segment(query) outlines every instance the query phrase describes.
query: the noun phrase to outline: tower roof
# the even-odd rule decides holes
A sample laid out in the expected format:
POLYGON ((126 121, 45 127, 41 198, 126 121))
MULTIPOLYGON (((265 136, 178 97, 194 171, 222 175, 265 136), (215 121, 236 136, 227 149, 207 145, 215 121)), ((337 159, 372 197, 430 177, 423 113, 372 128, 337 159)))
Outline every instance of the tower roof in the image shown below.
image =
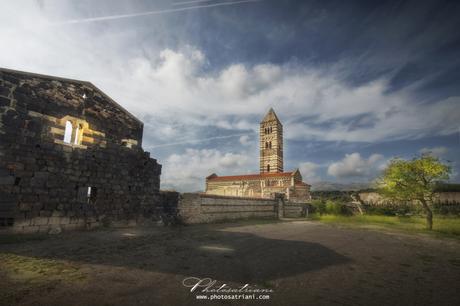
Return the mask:
POLYGON ((262 122, 265 122, 275 120, 279 123, 281 123, 276 114, 274 110, 272 109, 274 108, 270 108, 269 110, 263 119, 262 122))

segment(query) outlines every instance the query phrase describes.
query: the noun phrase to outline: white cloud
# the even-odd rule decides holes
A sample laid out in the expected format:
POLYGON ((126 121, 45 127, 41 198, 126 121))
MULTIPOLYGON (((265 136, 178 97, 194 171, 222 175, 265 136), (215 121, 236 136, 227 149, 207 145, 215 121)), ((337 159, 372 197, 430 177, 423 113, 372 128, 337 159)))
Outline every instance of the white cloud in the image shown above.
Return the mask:
POLYGON ((201 150, 192 149, 188 149, 182 154, 172 154, 164 161, 161 180, 161 185, 162 189, 168 189, 173 188, 182 191, 193 191, 204 190, 205 184, 205 177, 213 173, 220 175, 242 174, 247 173, 250 162, 248 155, 244 152, 240 153, 224 153, 214 149, 209 150, 205 149, 201 150))
POLYGON ((446 147, 441 146, 437 147, 427 148, 422 148, 419 152, 422 154, 430 154, 437 157, 441 157, 445 155, 448 151, 448 148, 446 147))
POLYGON ((299 171, 300 171, 304 181, 311 184, 313 182, 317 182, 321 180, 319 176, 318 177, 316 171, 318 170, 319 166, 319 165, 312 162, 304 162, 300 164, 299 165, 299 171))
MULTIPOLYGON (((290 63, 282 64, 265 63, 254 65, 236 63, 219 68, 211 67, 205 50, 180 44, 173 47, 157 49, 156 34, 137 31, 143 27, 130 27, 130 23, 107 22, 98 24, 52 26, 56 21, 79 18, 84 6, 75 7, 75 2, 57 1, 46 1, 44 6, 25 5, 22 1, 5 1, 0 4, 2 15, 0 19, 0 66, 15 69, 80 79, 92 82, 145 122, 144 144, 147 148, 174 143, 199 143, 203 139, 214 139, 212 133, 200 134, 206 128, 236 129, 235 134, 243 134, 251 130, 258 133, 258 122, 268 107, 274 107, 284 124, 285 138, 299 140, 315 139, 328 141, 361 142, 375 142, 391 139, 408 139, 431 135, 447 135, 458 131, 460 97, 456 96, 432 103, 425 103, 412 95, 417 86, 394 92, 389 92, 388 80, 384 78, 358 86, 353 86, 343 81, 343 73, 349 66, 318 68, 290 63)), ((246 163, 231 167, 233 158, 244 160, 244 154, 226 153, 216 150, 188 150, 182 154, 173 154, 160 162, 164 164, 162 184, 172 186, 184 185, 186 190, 203 189, 203 177, 215 170, 223 174, 246 173, 246 163)), ((380 155, 363 158, 356 152, 329 166, 328 174, 338 177, 371 175, 385 164, 380 155)), ((164 40, 173 30, 161 23, 161 17, 148 19, 157 26, 149 26, 149 31, 157 31, 164 35, 157 40, 164 40)), ((315 180, 318 169, 314 163, 304 163, 299 166, 307 181, 315 180)), ((257 140, 250 133, 251 137, 239 136, 239 143, 249 149, 249 144, 257 140)), ((444 149, 432 148, 440 156, 444 149)))
POLYGON ((57 20, 65 20, 71 9, 60 2, 48 5, 46 10, 8 2, 0 7, 4 17, 0 21, 0 38, 4 47, 0 51, 0 66, 87 80, 91 81, 144 121, 157 121, 162 123, 146 124, 146 132, 161 140, 191 130, 191 126, 213 126, 230 129, 251 129, 257 132, 257 123, 254 118, 259 118, 270 106, 274 107, 283 121, 285 128, 285 137, 289 139, 315 139, 331 141, 360 141, 373 142, 389 139, 415 138, 433 134, 445 135, 457 131, 460 114, 460 97, 453 97, 434 103, 421 103, 414 98, 410 89, 388 94, 387 79, 381 79, 355 87, 343 82, 343 74, 340 69, 324 69, 288 64, 282 65, 267 63, 252 66, 240 63, 233 64, 216 71, 207 70, 209 64, 204 52, 192 46, 184 46, 172 49, 142 51, 142 48, 127 48, 133 44, 133 30, 128 28, 122 31, 114 30, 109 21, 103 30, 95 30, 94 25, 81 25, 53 26, 49 24, 57 20), (171 125, 179 117, 181 125, 171 125), (352 122, 360 116, 358 122, 352 122))
POLYGON ((252 144, 252 141, 250 137, 248 136, 250 135, 244 135, 240 137, 239 140, 240 143, 245 146, 248 146, 252 144))
POLYGON ((362 158, 359 153, 356 152, 351 154, 346 154, 342 160, 335 162, 329 165, 327 172, 328 174, 337 178, 342 178, 359 177, 368 178, 375 175, 382 167, 385 162, 383 155, 377 154, 373 154, 367 158, 362 158))

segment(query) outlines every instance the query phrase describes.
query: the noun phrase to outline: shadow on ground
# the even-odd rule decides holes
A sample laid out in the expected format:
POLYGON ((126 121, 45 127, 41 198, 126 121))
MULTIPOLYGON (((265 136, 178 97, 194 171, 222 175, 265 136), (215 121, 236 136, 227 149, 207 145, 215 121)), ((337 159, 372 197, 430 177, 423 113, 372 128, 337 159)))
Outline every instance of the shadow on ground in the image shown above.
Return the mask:
POLYGON ((254 234, 234 232, 198 227, 152 230, 119 230, 103 232, 79 233, 70 233, 44 240, 17 244, 0 245, 0 252, 32 257, 59 260, 68 260, 84 264, 98 264, 160 272, 203 278, 207 277, 221 281, 244 283, 258 283, 321 269, 333 265, 345 264, 349 259, 317 243, 263 238, 254 234))

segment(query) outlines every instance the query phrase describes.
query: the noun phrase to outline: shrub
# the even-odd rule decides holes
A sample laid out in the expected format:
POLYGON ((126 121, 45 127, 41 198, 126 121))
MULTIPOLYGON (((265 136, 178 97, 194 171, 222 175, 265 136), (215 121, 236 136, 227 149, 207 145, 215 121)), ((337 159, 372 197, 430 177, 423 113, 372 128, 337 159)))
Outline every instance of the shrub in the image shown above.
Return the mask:
POLYGON ((415 214, 420 212, 420 208, 408 204, 402 203, 397 205, 393 204, 386 204, 375 206, 369 205, 365 205, 364 207, 367 214, 381 215, 390 216, 401 216, 415 214))
POLYGON ((325 209, 327 214, 338 215, 340 214, 341 210, 339 204, 331 200, 327 200, 326 204, 325 205, 325 209))
POLYGON ((352 213, 348 207, 342 203, 337 201, 328 200, 325 204, 325 211, 327 214, 336 215, 351 215, 352 213))
POLYGON ((433 211, 435 214, 446 215, 451 215, 456 216, 460 215, 460 203, 434 203, 433 206, 433 211))
POLYGON ((317 199, 312 201, 313 212, 316 213, 320 213, 318 214, 322 215, 326 213, 326 205, 324 201, 319 199, 317 199))

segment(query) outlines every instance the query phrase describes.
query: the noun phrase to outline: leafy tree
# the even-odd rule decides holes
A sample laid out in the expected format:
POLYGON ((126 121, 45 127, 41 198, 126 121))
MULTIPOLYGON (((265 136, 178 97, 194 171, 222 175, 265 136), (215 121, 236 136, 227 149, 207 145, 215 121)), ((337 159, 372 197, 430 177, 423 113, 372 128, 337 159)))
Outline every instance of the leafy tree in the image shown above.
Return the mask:
POLYGON ((451 171, 450 167, 444 164, 436 157, 429 155, 423 155, 410 160, 403 160, 398 158, 391 160, 389 164, 378 181, 379 193, 385 197, 397 201, 418 201, 422 206, 426 214, 427 228, 431 231, 433 223, 433 214, 430 206, 433 202, 434 193, 438 182, 442 180, 447 180, 451 171))

